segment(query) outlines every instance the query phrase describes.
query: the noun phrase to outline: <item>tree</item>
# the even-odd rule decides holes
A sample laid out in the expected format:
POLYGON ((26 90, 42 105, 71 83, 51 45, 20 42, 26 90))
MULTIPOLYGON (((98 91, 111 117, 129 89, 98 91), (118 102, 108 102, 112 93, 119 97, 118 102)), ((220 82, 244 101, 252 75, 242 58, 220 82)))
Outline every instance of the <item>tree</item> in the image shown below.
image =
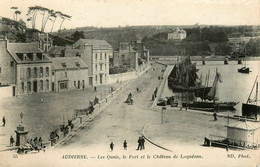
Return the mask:
POLYGON ((59 16, 62 20, 60 24, 59 32, 58 33, 58 37, 60 34, 60 30, 61 32, 62 25, 67 18, 68 20, 73 16, 66 15, 68 14, 59 13, 59 16))
POLYGON ((52 18, 50 18, 52 22, 51 33, 53 30, 53 28, 57 18, 57 13, 61 13, 59 11, 57 12, 53 12, 50 17, 52 18))
POLYGON ((74 41, 76 41, 81 38, 83 38, 84 40, 85 36, 83 31, 75 31, 71 36, 74 41))
MULTIPOLYGON (((11 7, 11 9, 16 11, 18 8, 19 7, 11 7)), ((15 11, 13 14, 13 18, 15 21, 15 11)))
POLYGON ((16 17, 15 20, 17 21, 18 20, 17 15, 20 15, 21 13, 21 11, 17 10, 15 12, 16 17))

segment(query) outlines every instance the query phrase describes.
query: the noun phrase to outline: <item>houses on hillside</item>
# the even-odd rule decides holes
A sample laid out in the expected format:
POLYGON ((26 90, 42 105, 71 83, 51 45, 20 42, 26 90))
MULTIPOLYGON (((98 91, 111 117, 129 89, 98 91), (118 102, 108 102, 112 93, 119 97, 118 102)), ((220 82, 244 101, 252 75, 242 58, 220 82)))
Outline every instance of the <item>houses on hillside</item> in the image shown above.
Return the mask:
POLYGON ((143 66, 149 62, 149 51, 141 42, 119 42, 119 49, 114 52, 112 46, 104 40, 88 39, 80 39, 71 45, 61 47, 59 46, 52 46, 52 39, 47 36, 49 35, 35 34, 35 42, 27 43, 12 43, 5 39, 0 41, 0 87, 4 85, 12 87, 12 92, 13 96, 42 92, 57 92, 75 89, 83 89, 90 86, 95 86, 112 83, 108 81, 110 77, 109 72, 109 68, 127 66, 137 71, 138 72, 146 67, 143 66))

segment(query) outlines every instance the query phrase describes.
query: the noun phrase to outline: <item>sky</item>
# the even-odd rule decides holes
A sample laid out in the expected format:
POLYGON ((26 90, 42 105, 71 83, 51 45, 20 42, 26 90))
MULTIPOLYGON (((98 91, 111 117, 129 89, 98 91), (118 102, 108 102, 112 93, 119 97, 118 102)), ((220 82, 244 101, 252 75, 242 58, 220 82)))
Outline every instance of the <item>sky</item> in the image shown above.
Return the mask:
MULTIPOLYGON (((72 28, 90 26, 101 27, 110 27, 142 25, 193 25, 197 23, 209 25, 260 25, 260 0, 0 0, 0 16, 4 17, 13 18, 13 10, 9 9, 13 6, 17 7, 23 13, 18 17, 26 21, 26 14, 29 6, 33 6, 37 5, 58 11, 60 11, 73 17, 69 20, 64 22, 63 27, 68 29, 72 28)), ((54 30, 57 31, 59 27, 61 20, 57 18, 57 22, 55 23, 54 30)), ((47 22, 46 31, 50 31, 51 27, 51 22, 47 22)), ((41 23, 39 18, 43 15, 38 15, 37 27, 39 28, 41 23)), ((29 22, 28 25, 30 27, 29 22)))

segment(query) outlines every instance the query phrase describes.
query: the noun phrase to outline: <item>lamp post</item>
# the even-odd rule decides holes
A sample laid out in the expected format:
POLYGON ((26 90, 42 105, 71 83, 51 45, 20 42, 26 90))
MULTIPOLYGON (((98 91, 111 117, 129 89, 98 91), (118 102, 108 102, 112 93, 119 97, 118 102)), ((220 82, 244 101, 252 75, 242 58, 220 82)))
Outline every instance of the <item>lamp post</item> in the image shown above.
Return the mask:
POLYGON ((166 107, 162 107, 161 117, 161 121, 163 125, 163 110, 166 110, 166 107))
POLYGON ((21 113, 20 116, 21 120, 21 124, 24 123, 22 122, 23 114, 24 113, 21 113))

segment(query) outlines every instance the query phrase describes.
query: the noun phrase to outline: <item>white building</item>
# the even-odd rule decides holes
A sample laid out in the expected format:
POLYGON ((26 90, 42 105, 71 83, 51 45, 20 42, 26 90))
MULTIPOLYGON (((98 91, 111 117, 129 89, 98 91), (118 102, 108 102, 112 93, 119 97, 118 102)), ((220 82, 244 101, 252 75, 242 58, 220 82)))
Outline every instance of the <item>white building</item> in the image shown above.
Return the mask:
POLYGON ((230 143, 235 143, 239 145, 241 145, 250 146, 259 144, 260 140, 260 126, 259 122, 251 122, 247 121, 241 122, 243 121, 239 121, 234 123, 226 125, 227 129, 227 137, 230 143))
POLYGON ((84 62, 83 60, 77 57, 61 57, 57 58, 52 58, 52 91, 58 92, 63 91, 75 89, 82 89, 88 86, 88 67, 84 62))
POLYGON ((167 35, 169 35, 167 37, 169 41, 171 39, 176 40, 181 40, 186 38, 186 31, 182 29, 176 28, 177 29, 173 29, 169 30, 167 35))

